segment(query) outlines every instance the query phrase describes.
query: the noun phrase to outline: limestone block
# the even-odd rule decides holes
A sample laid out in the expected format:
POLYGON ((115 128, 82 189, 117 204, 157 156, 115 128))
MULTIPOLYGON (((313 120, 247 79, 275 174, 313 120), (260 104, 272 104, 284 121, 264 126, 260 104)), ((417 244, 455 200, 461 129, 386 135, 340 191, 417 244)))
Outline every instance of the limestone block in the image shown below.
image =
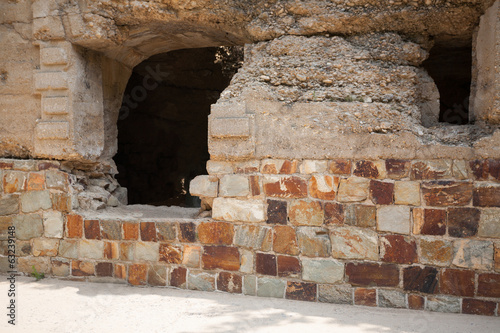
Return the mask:
POLYGON ((266 211, 264 202, 257 200, 243 200, 232 198, 214 198, 212 216, 214 220, 232 221, 234 222, 238 221, 247 222, 262 222, 266 220, 265 213, 266 211))
POLYGON ((96 259, 103 259, 104 247, 104 243, 103 241, 91 240, 80 240, 79 243, 79 258, 96 259))
POLYGON ((403 234, 410 234, 410 208, 406 206, 380 206, 377 212, 377 221, 378 225, 377 228, 378 230, 403 234))
POLYGON ((42 97, 42 110, 45 115, 65 115, 69 113, 69 104, 68 97, 64 96, 59 97, 59 96, 53 97, 42 97))
POLYGON ((40 60, 43 65, 63 65, 67 64, 68 60, 68 56, 66 50, 62 48, 56 47, 45 47, 40 50, 40 60))
POLYGON ((43 230, 42 217, 38 214, 30 214, 26 215, 17 215, 12 219, 16 232, 16 239, 26 240, 37 237, 41 237, 43 234, 43 230))
POLYGON ((48 139, 58 140, 56 139, 63 140, 68 139, 70 135, 69 132, 70 131, 69 127, 69 123, 64 121, 60 121, 58 122, 41 122, 37 123, 35 131, 36 131, 36 138, 40 140, 50 140, 48 139))
POLYGON ((247 138, 251 135, 250 132, 250 118, 246 117, 229 117, 227 118, 212 118, 210 122, 210 133, 212 137, 217 138, 247 138))
POLYGON ((190 188, 189 188, 191 195, 195 196, 206 197, 217 197, 218 186, 218 182, 216 179, 209 176, 196 176, 190 183, 190 188))
POLYGON ((355 177, 351 177, 347 179, 341 179, 338 192, 338 202, 357 202, 366 200, 368 198, 370 181, 369 179, 355 177))
POLYGON ((249 181, 247 177, 240 175, 225 175, 220 179, 219 192, 219 196, 224 197, 233 197, 246 196, 250 194, 250 190, 249 181))
POLYGON ((52 89, 53 90, 64 90, 68 89, 68 83, 67 74, 64 72, 39 72, 34 74, 34 86, 36 90, 41 91, 52 89))
POLYGON ((44 211, 43 214, 44 237, 63 238, 63 230, 64 222, 63 217, 61 212, 55 211, 44 211))

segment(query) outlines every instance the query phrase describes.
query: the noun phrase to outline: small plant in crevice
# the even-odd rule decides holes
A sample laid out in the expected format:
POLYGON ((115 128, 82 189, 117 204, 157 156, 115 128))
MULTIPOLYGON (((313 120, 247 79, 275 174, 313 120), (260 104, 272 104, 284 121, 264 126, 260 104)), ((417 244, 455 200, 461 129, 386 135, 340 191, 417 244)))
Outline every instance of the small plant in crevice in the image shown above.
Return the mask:
POLYGON ((39 273, 36 269, 34 265, 32 267, 32 271, 31 276, 36 278, 36 281, 38 281, 44 278, 45 278, 45 277, 44 273, 39 273))

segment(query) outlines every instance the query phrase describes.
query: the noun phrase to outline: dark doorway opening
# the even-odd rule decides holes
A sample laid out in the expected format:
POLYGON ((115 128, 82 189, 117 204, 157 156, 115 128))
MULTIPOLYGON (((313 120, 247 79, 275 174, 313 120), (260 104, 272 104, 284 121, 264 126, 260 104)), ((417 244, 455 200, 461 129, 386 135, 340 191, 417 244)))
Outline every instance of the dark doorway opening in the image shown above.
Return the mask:
POLYGON ((443 43, 438 43, 431 49, 429 57, 423 64, 423 66, 434 80, 438 88, 440 95, 440 108, 439 121, 454 124, 469 124, 469 99, 471 90, 472 68, 472 41, 466 45, 447 45, 443 43))
POLYGON ((119 173, 116 177, 120 184, 128 189, 128 204, 143 204, 192 207, 199 206, 198 198, 189 196, 189 181, 198 175, 206 174, 206 163, 209 158, 207 143, 208 129, 208 118, 211 104, 215 103, 241 64, 242 58, 242 49, 235 47, 222 47, 179 50, 153 56, 135 67, 126 88, 118 122, 118 154, 114 157, 119 173))

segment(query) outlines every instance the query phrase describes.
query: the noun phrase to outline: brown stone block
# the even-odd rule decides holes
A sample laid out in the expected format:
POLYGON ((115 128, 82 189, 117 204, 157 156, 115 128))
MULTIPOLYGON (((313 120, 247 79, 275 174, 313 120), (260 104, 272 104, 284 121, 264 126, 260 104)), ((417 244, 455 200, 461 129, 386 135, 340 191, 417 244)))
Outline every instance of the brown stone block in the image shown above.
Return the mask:
POLYGON ((121 229, 122 229, 120 221, 108 220, 104 220, 106 221, 101 221, 101 233, 102 239, 115 240, 121 240, 121 229))
POLYGON ((64 212, 68 212, 72 210, 72 207, 71 200, 70 196, 65 193, 53 193, 55 192, 51 193, 52 208, 57 211, 64 212))
POLYGON ((292 176, 290 177, 282 177, 275 181, 269 181, 264 183, 264 191, 265 195, 270 197, 293 198, 304 198, 308 196, 307 187, 307 183, 305 179, 298 177, 292 176))
POLYGON ((486 184, 478 186, 474 187, 473 200, 473 205, 479 207, 500 207, 500 184, 486 184))
POLYGON ((432 235, 444 235, 446 232, 447 218, 447 214, 446 210, 433 209, 413 208, 413 234, 432 235))
POLYGON ((392 179, 401 179, 407 177, 408 177, 410 168, 410 161, 406 160, 392 159, 387 159, 385 162, 388 177, 392 179))
POLYGON ((327 224, 331 224, 340 225, 344 223, 344 205, 338 203, 332 202, 325 202, 323 206, 324 208, 324 213, 325 223, 327 224))
POLYGON ((490 176, 494 179, 498 181, 500 181, 500 159, 492 159, 488 160, 488 169, 490 176))
POLYGON ((300 277, 301 272, 301 268, 299 260, 297 257, 283 256, 282 257, 281 255, 277 257, 278 271, 278 276, 283 277, 300 277))
POLYGON ((176 240, 177 236, 177 225, 176 223, 166 222, 156 222, 158 242, 159 241, 172 241, 176 240))
POLYGON ((297 232, 298 245, 302 255, 310 257, 329 257, 331 254, 331 245, 330 238, 328 234, 328 229, 319 227, 298 227, 297 232))
POLYGON ((122 222, 124 223, 122 224, 123 230, 123 239, 126 240, 138 240, 139 236, 139 223, 122 222))
POLYGON ((370 306, 374 307, 377 306, 376 301, 376 289, 358 288, 357 288, 354 293, 354 304, 357 305, 370 306))
POLYGON ((13 168, 14 163, 12 162, 0 162, 0 169, 9 170, 13 168))
POLYGON ((377 211, 376 206, 364 205, 351 205, 346 209, 345 220, 345 224, 366 228, 376 227, 376 213, 377 211))
POLYGON ((76 276, 93 276, 95 273, 94 265, 92 262, 88 262, 76 260, 71 261, 71 275, 76 276))
POLYGON ((350 160, 342 159, 336 159, 338 160, 333 160, 330 164, 329 168, 329 172, 335 174, 346 175, 350 175, 351 173, 352 162, 350 160))
POLYGON ((450 264, 453 258, 453 246, 451 242, 447 240, 433 239, 423 239, 423 237, 420 241, 420 254, 421 252, 420 260, 422 263, 439 265, 446 266, 450 264))
POLYGON ((271 254, 263 253, 256 253, 256 272, 260 274, 267 275, 276 276, 277 274, 277 267, 276 256, 271 254))
POLYGON ((180 288, 184 288, 186 287, 186 283, 187 269, 183 267, 177 267, 172 270, 170 277, 170 285, 176 287, 180 288))
POLYGON ((67 232, 67 237, 70 238, 82 238, 83 232, 83 217, 79 215, 78 215, 70 214, 72 215, 67 215, 67 220, 66 224, 67 232))
POLYGON ((105 260, 106 259, 118 259, 119 257, 119 247, 117 242, 104 242, 104 252, 103 252, 105 260))
POLYGON ((287 202, 283 201, 268 199, 267 202, 268 206, 267 211, 267 223, 272 224, 283 224, 283 225, 287 224, 287 202))
POLYGON ((376 165, 371 161, 362 160, 356 162, 354 168, 353 174, 359 177, 370 178, 378 178, 380 173, 376 165))
POLYGON ((238 248, 234 247, 216 246, 205 246, 202 256, 202 267, 205 269, 215 269, 219 268, 224 270, 235 271, 239 270, 240 266, 240 261, 238 248))
POLYGON ((59 165, 55 163, 49 162, 41 162, 39 163, 38 164, 38 170, 40 171, 54 169, 59 169, 59 165))
POLYGON ((433 161, 419 161, 412 163, 411 170, 410 178, 413 180, 427 180, 440 179, 445 178, 451 176, 451 161, 441 160, 433 161))
POLYGON ((296 225, 310 225, 319 226, 323 224, 324 220, 324 212, 320 202, 316 201, 302 200, 295 200, 290 205, 288 214, 290 223, 296 225))
POLYGON ((339 178, 337 177, 326 175, 313 175, 310 179, 309 183, 309 187, 310 197, 323 200, 334 200, 336 195, 336 191, 338 187, 339 182, 339 178))
POLYGON ((313 283, 300 282, 296 282, 288 281, 286 291, 285 298, 288 299, 306 301, 310 301, 314 302, 316 300, 317 288, 317 284, 313 283))
POLYGON ((407 267, 403 269, 403 282, 404 290, 415 291, 432 294, 437 291, 438 280, 437 276, 438 272, 436 268, 430 267, 426 267, 422 268, 418 266, 412 267, 407 267))
POLYGON ((232 293, 242 293, 242 276, 237 274, 226 272, 221 272, 218 274, 217 281, 217 289, 221 291, 232 293))
POLYGON ((159 249, 159 260, 167 263, 174 264, 180 264, 182 260, 182 249, 178 246, 170 245, 172 244, 161 243, 159 249))
POLYGON ((372 180, 370 182, 370 197, 373 203, 381 205, 389 205, 393 203, 394 191, 394 183, 385 182, 372 180))
POLYGON ((495 316, 495 311, 497 304, 496 302, 480 300, 476 299, 464 298, 462 304, 462 313, 467 314, 483 315, 488 316, 495 316))
POLYGON ((88 239, 93 239, 100 240, 101 238, 101 232, 99 220, 85 220, 84 223, 85 238, 88 239))
POLYGON ((388 235, 380 238, 381 248, 381 259, 386 262, 389 262, 403 264, 410 264, 418 261, 417 251, 417 247, 415 241, 408 238, 404 236, 398 235, 388 235))
POLYGON ((408 305, 409 309, 418 310, 423 310, 425 305, 425 298, 419 295, 412 294, 408 294, 408 305))
POLYGON ((469 166, 471 170, 473 176, 475 180, 488 180, 489 168, 487 160, 474 160, 469 162, 469 166))
POLYGON ((474 271, 451 269, 445 269, 440 273, 439 280, 440 293, 444 294, 460 296, 467 296, 471 297, 474 296, 474 287, 475 275, 474 271))
POLYGON ((500 274, 488 273, 484 274, 479 275, 477 292, 477 296, 492 297, 500 297, 500 274))
POLYGON ((120 248, 120 260, 125 260, 129 261, 133 260, 134 246, 135 248, 134 243, 130 242, 121 242, 119 246, 120 248))
POLYGON ((248 177, 248 179, 250 188, 250 192, 252 196, 259 196, 261 193, 260 181, 260 177, 258 176, 252 175, 248 177))
POLYGON ((127 278, 127 274, 126 265, 116 263, 114 269, 114 277, 116 278, 125 280, 127 278))
POLYGON ((346 266, 346 276, 347 282, 353 285, 364 286, 393 287, 397 287, 399 284, 399 269, 397 265, 389 264, 363 263, 348 263, 346 266))
POLYGON ((494 260, 494 266, 496 271, 500 271, 500 244, 496 244, 498 245, 495 245, 494 260))
POLYGON ((143 264, 130 264, 128 270, 128 282, 133 285, 146 285, 147 280, 148 266, 149 265, 143 264))
POLYGON ((150 241, 154 242, 157 241, 156 227, 154 222, 141 222, 140 225, 140 233, 142 241, 150 241))
POLYGON ((275 252, 280 253, 294 255, 298 255, 299 251, 297 243, 295 228, 288 226, 275 226, 274 229, 273 244, 273 248, 275 252))
POLYGON ((95 265, 95 272, 96 276, 101 277, 112 277, 113 275, 113 264, 109 262, 100 262, 95 265))
POLYGON ((480 213, 479 209, 473 208, 448 208, 448 234, 452 237, 458 237, 463 238, 475 236, 477 234, 479 223, 480 217, 480 213))
POLYGON ((203 222, 198 227, 198 238, 201 243, 208 244, 231 245, 233 241, 234 233, 233 225, 231 223, 223 222, 203 222))
POLYGON ((34 191, 43 190, 45 187, 45 177, 43 173, 39 172, 33 172, 29 174, 27 182, 27 190, 30 191, 34 191))
POLYGON ((187 222, 185 223, 179 223, 179 227, 180 231, 179 240, 182 242, 189 242, 191 243, 196 241, 196 225, 192 222, 187 222))
POLYGON ((472 198, 472 184, 467 182, 441 181, 432 181, 430 182, 426 182, 421 184, 425 203, 430 206, 464 206, 469 204, 472 198))

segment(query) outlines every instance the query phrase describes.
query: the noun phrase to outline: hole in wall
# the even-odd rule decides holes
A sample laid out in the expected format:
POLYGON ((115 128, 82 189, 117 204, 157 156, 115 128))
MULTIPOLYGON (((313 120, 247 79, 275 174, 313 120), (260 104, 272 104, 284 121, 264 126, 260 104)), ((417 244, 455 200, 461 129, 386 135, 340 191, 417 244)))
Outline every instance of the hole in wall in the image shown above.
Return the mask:
POLYGON ((208 133, 208 118, 211 104, 215 103, 224 89, 228 86, 232 77, 241 65, 243 52, 241 47, 183 49, 153 56, 135 67, 126 88, 118 122, 118 152, 114 159, 117 165, 119 173, 116 177, 120 184, 128 189, 128 204, 148 204, 158 206, 200 207, 199 198, 189 196, 189 183, 195 176, 206 174, 206 163, 209 158, 207 141, 208 133))
POLYGON ((435 82, 440 94, 440 106, 439 121, 454 124, 460 125, 469 123, 469 100, 471 88, 472 72, 472 41, 463 45, 448 45, 444 43, 438 43, 431 49, 429 57, 423 64, 424 67, 435 82))

